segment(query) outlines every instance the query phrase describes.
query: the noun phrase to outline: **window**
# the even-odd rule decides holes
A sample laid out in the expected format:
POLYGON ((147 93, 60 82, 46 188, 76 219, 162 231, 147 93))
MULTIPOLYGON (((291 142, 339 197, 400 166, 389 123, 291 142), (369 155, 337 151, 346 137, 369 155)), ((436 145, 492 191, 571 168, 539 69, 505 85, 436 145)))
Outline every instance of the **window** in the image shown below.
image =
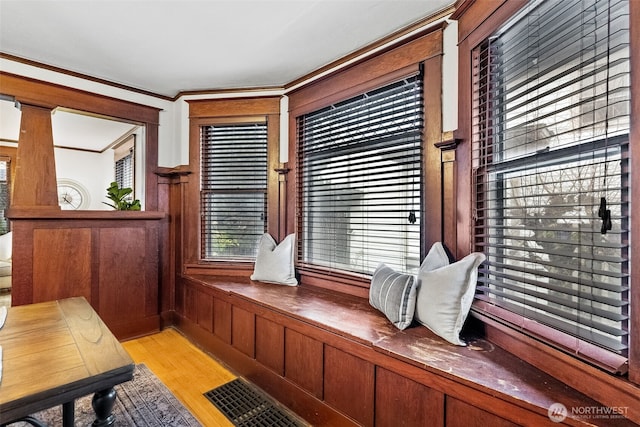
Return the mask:
MULTIPOLYGON (((114 148, 115 174, 115 180, 120 188, 134 188, 134 175, 135 165, 134 161, 135 145, 135 136, 133 135, 125 141, 114 148)), ((128 196, 129 201, 133 201, 134 195, 133 193, 128 196)))
POLYGON ((267 217, 267 122, 255 123, 221 124, 200 126, 201 156, 201 187, 200 192, 201 214, 201 257, 206 260, 241 260, 255 257, 258 238, 266 231, 267 217))
POLYGON ((628 1, 573 0, 535 2, 473 51, 474 81, 473 141, 474 205, 476 250, 485 252, 488 258, 480 270, 477 307, 500 317, 521 316, 520 325, 544 325, 545 337, 602 366, 611 354, 619 356, 603 367, 618 372, 624 372, 629 343, 629 171, 628 150, 630 122, 629 27, 628 1))
POLYGON ((398 270, 407 271, 417 270, 420 260, 421 224, 423 103, 422 76, 416 75, 316 111, 297 117, 299 195, 298 199, 300 240, 298 258, 303 264, 349 272, 369 274, 382 262, 398 270))

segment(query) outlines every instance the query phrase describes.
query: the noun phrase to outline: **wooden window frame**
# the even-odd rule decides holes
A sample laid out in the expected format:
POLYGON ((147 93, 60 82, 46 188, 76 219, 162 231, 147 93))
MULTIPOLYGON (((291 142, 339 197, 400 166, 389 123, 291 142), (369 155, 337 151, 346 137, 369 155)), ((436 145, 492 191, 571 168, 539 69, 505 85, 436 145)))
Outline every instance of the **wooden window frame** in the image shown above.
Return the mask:
MULTIPOLYGON (((457 196, 456 201, 457 212, 466 213, 457 216, 455 223, 456 245, 455 252, 458 257, 472 251, 474 239, 472 234, 471 159, 472 105, 472 50, 521 9, 528 2, 494 2, 486 0, 466 0, 458 2, 453 18, 459 21, 459 103, 458 128, 454 135, 459 144, 457 148, 456 187, 457 196)), ((603 371, 547 344, 538 337, 525 334, 506 322, 487 316, 479 315, 487 338, 527 362, 550 374, 574 388, 602 403, 611 406, 636 406, 640 388, 640 339, 631 340, 629 352, 629 370, 627 378, 617 377, 603 371)), ((631 97, 630 170, 638 170, 640 166, 640 122, 637 118, 640 113, 640 55, 635 54, 640 46, 640 26, 634 24, 640 21, 640 3, 630 1, 631 77, 631 97)), ((631 289, 640 288, 640 267, 638 261, 640 220, 639 216, 631 216, 631 289)), ((631 292, 631 310, 630 329, 637 338, 640 327, 640 292, 631 292)), ((631 186, 630 199, 640 200, 640 186, 631 186)))
POLYGON ((187 179, 183 202, 184 222, 184 269, 186 274, 202 274, 213 275, 218 274, 245 275, 253 269, 253 261, 203 260, 199 251, 201 246, 200 224, 200 126, 223 123, 227 124, 266 121, 268 125, 267 134, 268 165, 267 184, 267 231, 277 239, 281 237, 278 232, 280 215, 278 186, 279 150, 280 97, 272 96, 271 97, 235 98, 192 100, 188 101, 190 122, 189 127, 189 165, 190 173, 187 179))

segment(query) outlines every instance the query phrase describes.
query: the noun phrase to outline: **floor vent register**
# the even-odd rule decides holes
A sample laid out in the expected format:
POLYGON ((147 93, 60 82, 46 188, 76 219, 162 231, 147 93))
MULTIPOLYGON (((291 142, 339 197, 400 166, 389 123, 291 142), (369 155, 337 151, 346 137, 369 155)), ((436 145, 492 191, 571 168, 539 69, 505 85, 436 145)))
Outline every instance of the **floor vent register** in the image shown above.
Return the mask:
POLYGON ((203 394, 210 401, 237 427, 304 427, 308 426, 268 396, 241 378, 238 378, 203 394))

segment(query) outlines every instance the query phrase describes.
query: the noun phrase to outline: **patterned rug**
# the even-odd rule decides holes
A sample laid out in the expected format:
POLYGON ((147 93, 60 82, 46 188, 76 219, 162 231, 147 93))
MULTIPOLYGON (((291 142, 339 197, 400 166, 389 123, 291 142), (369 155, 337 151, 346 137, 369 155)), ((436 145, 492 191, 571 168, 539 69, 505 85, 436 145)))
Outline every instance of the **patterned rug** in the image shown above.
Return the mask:
MULTIPOLYGON (((135 367, 133 380, 116 386, 117 397, 113 411, 116 417, 115 426, 162 427, 193 427, 201 425, 189 411, 184 407, 164 384, 143 364, 139 364, 135 367)), ((92 394, 76 400, 75 405, 75 425, 85 427, 91 425, 95 417, 91 404, 92 394)), ((61 406, 57 406, 32 415, 48 426, 62 426, 62 413, 61 406)), ((29 423, 22 422, 11 424, 10 427, 31 427, 29 423)))

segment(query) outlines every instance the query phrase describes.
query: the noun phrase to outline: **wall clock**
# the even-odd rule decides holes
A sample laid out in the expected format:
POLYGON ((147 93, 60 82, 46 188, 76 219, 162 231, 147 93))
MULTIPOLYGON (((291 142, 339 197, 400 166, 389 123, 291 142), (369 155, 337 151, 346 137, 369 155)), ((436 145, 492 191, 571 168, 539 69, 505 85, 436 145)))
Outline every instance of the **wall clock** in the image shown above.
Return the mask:
POLYGON ((69 179, 59 179, 57 185, 59 206, 64 210, 71 210, 86 209, 89 204, 89 196, 88 192, 84 186, 77 182, 69 179))

